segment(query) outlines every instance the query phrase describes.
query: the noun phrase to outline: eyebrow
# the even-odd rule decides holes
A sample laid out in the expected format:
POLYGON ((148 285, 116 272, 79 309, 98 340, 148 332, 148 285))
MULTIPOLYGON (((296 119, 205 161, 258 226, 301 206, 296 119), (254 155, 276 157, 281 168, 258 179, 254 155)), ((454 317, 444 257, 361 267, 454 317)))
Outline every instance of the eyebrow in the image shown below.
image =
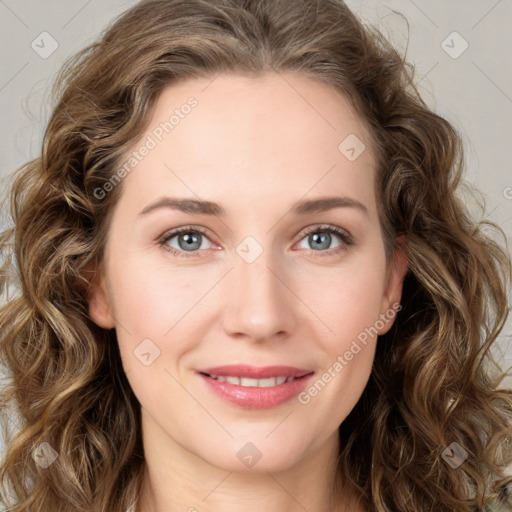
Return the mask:
MULTIPOLYGON (((163 197, 145 207, 139 214, 139 216, 144 216, 158 209, 172 209, 187 213, 221 216, 226 216, 226 210, 218 204, 210 201, 185 198, 181 198, 163 197)), ((355 208, 367 215, 369 214, 368 208, 360 202, 354 199, 347 197, 328 196, 307 200, 298 201, 290 210, 293 215, 304 215, 324 212, 335 208, 346 207, 350 207, 355 208)))

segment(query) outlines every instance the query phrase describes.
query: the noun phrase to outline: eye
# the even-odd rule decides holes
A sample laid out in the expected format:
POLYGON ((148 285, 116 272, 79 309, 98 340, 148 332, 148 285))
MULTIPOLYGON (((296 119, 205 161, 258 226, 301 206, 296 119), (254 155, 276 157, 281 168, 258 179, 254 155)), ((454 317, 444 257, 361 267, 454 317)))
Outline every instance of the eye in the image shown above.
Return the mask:
MULTIPOLYGON (((194 226, 184 226, 165 233, 158 242, 160 246, 169 252, 178 257, 186 258, 191 257, 200 257, 201 250, 217 247, 209 240, 204 229, 194 226)), ((330 255, 344 250, 349 246, 354 244, 353 238, 347 231, 332 225, 317 225, 307 228, 302 234, 303 238, 299 242, 300 247, 319 253, 330 255), (331 247, 333 240, 333 235, 341 241, 335 247, 331 247), (305 247, 301 245, 304 241, 312 247, 305 247)))
POLYGON ((332 225, 321 225, 319 226, 313 226, 307 229, 300 242, 300 247, 323 253, 327 252, 329 254, 336 253, 345 249, 354 243, 352 236, 349 233, 342 229, 332 225), (341 241, 336 246, 332 247, 331 244, 333 241, 333 235, 341 241), (304 247, 303 242, 310 245, 310 247, 304 247))
POLYGON ((187 226, 185 226, 165 233, 159 241, 159 245, 176 256, 185 258, 199 256, 198 250, 211 248, 213 245, 206 236, 206 232, 202 228, 187 226), (205 246, 204 243, 207 239, 211 246, 205 246))

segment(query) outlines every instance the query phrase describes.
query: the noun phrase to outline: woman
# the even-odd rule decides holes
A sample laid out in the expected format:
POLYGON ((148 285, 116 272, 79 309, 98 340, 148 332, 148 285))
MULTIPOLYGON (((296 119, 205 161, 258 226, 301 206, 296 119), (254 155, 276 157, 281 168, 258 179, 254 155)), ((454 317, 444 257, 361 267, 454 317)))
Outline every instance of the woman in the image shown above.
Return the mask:
POLYGON ((506 252, 473 221, 456 194, 461 177, 462 145, 452 126, 427 108, 415 89, 406 64, 383 38, 363 27, 342 1, 251 0, 148 0, 135 5, 114 23, 100 40, 68 62, 57 82, 57 103, 45 134, 42 155, 22 168, 12 187, 13 228, 3 234, 2 247, 6 256, 2 286, 16 267, 18 291, 0 311, 1 352, 11 380, 3 395, 4 408, 14 403, 23 424, 10 440, 0 475, 10 510, 179 511, 289 510, 330 511, 472 511, 507 505, 509 481, 512 393, 497 388, 500 380, 489 350, 506 321, 510 262, 506 252))

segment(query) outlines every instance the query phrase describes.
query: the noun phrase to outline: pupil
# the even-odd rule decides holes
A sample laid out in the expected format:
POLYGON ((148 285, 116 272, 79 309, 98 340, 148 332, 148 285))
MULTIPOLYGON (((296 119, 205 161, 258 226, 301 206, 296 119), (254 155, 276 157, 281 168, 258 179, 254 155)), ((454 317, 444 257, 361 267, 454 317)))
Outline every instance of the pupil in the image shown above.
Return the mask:
POLYGON ((320 234, 316 233, 311 236, 310 237, 310 242, 312 242, 312 245, 319 243, 321 247, 318 247, 322 249, 326 249, 329 247, 330 243, 330 238, 331 238, 329 233, 324 233, 320 234), (322 238, 324 242, 322 245, 322 238))
POLYGON ((186 234, 182 235, 182 240, 184 240, 184 245, 182 245, 181 240, 180 238, 179 241, 180 248, 187 250, 188 249, 197 249, 200 247, 199 236, 195 234, 186 234), (196 244, 196 246, 193 245, 196 244))

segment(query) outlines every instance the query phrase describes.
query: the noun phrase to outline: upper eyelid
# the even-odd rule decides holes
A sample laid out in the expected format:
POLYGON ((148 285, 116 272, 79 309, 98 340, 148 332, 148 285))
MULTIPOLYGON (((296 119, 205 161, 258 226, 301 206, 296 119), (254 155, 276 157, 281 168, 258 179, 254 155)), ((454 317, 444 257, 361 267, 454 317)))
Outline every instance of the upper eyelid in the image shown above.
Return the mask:
POLYGON ((345 233, 349 236, 352 237, 351 233, 347 229, 337 226, 331 224, 327 224, 323 223, 324 224, 315 224, 308 226, 302 229, 297 235, 301 234, 304 236, 312 232, 332 229, 335 233, 339 230, 345 233))
POLYGON ((168 230, 158 237, 158 240, 169 240, 180 234, 190 232, 197 232, 209 238, 210 231, 206 228, 198 226, 190 225, 188 226, 187 225, 174 228, 168 230))

